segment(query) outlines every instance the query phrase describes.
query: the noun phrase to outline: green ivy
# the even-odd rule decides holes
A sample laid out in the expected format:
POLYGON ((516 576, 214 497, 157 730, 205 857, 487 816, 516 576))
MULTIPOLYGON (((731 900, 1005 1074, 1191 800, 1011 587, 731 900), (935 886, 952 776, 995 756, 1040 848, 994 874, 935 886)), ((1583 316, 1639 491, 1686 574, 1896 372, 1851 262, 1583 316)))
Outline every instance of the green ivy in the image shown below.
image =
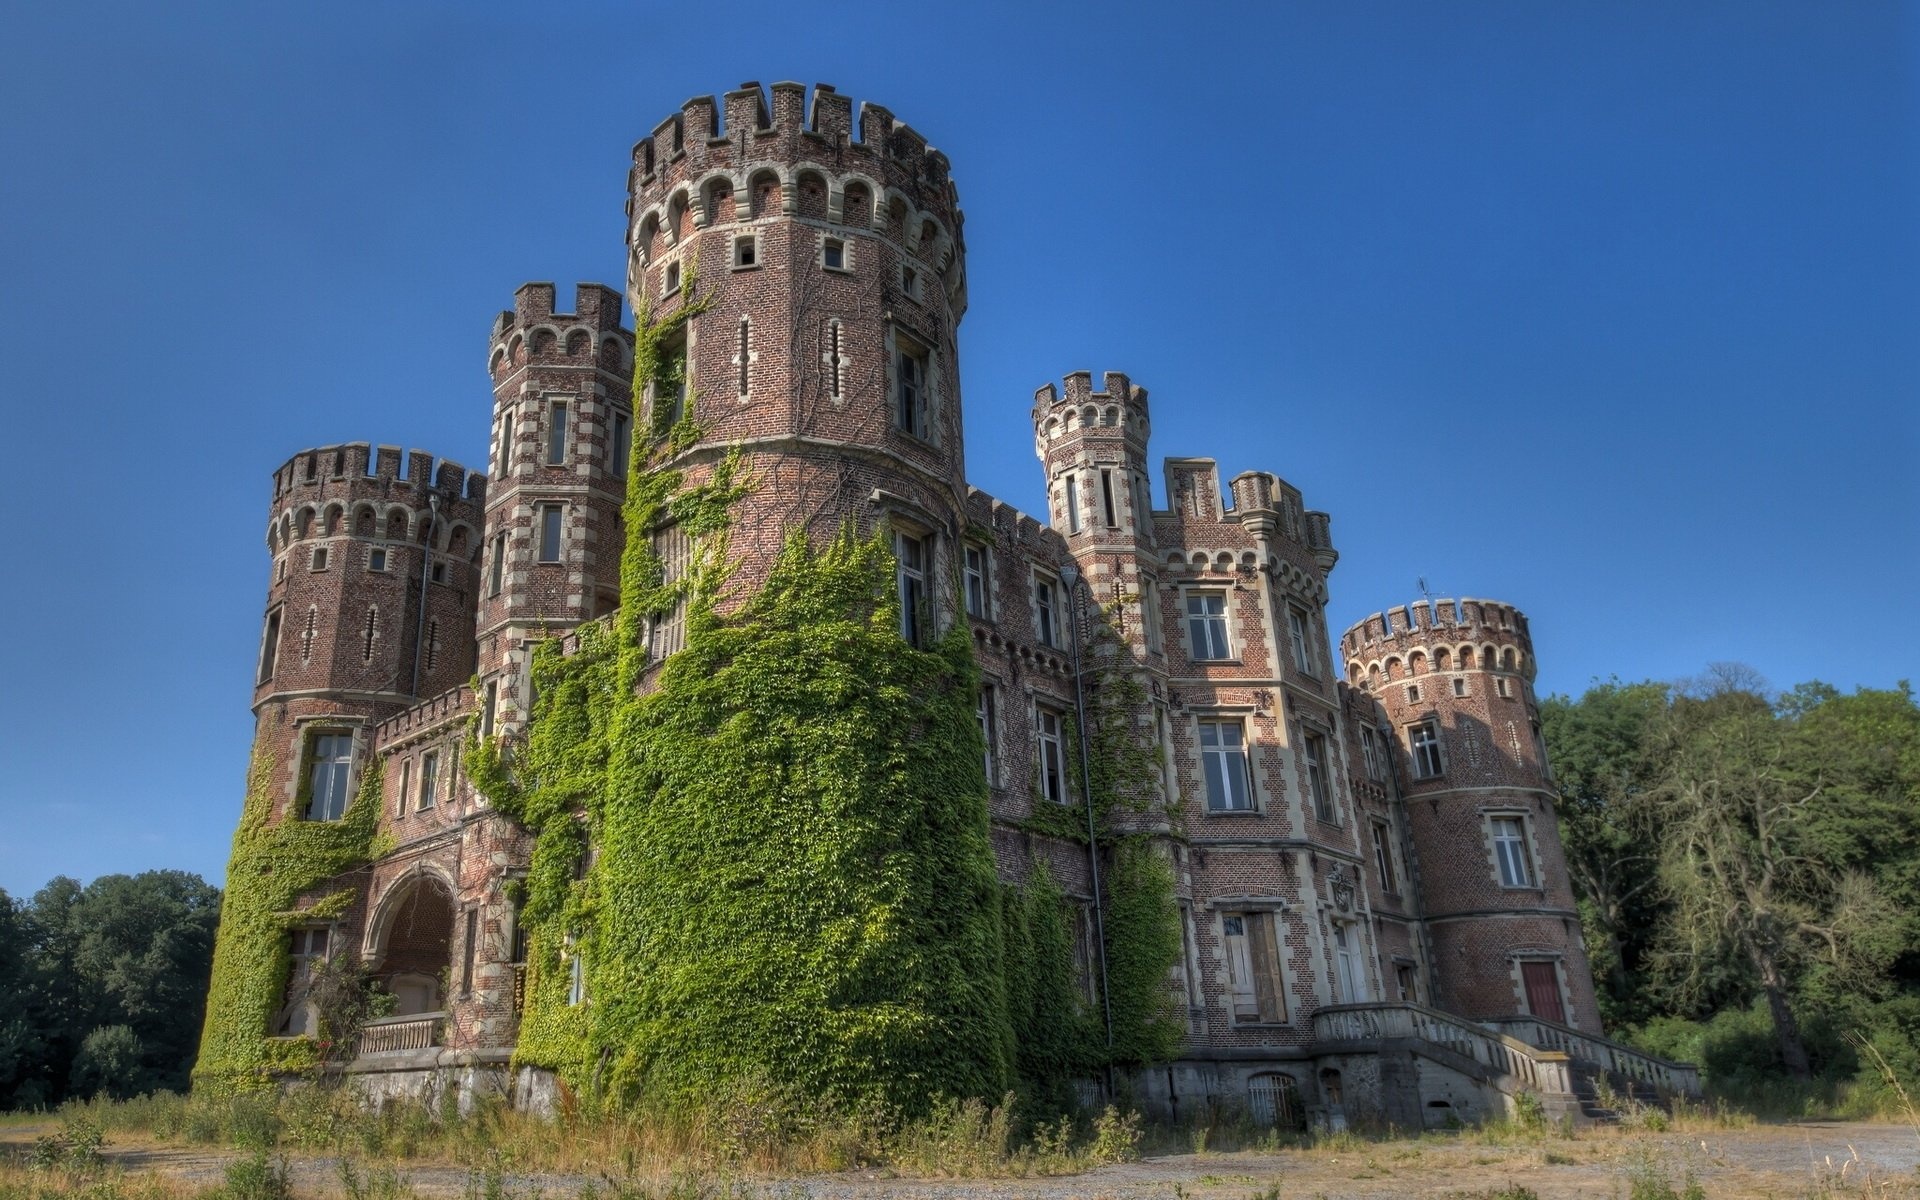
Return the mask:
POLYGON ((272 820, 273 755, 257 748, 248 776, 247 793, 228 868, 199 1058, 193 1073, 195 1089, 217 1092, 253 1090, 270 1086, 276 1075, 313 1069, 321 1057, 312 1038, 270 1038, 270 1022, 283 1004, 290 966, 286 940, 291 925, 337 918, 354 899, 351 891, 335 892, 302 911, 292 908, 300 896, 350 868, 369 862, 388 847, 377 832, 381 800, 381 766, 377 758, 364 769, 356 794, 339 821, 272 820))

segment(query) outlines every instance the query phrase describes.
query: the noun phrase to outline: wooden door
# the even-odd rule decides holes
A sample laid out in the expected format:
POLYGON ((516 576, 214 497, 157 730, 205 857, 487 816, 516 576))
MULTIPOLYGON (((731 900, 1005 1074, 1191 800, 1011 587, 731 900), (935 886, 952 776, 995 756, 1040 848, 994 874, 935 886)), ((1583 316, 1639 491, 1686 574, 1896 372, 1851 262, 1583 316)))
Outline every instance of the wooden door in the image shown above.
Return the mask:
POLYGON ((1531 1014, 1549 1021, 1564 1024, 1566 1019, 1561 997, 1556 964, 1546 961, 1526 961, 1521 963, 1523 982, 1528 1009, 1531 1014))

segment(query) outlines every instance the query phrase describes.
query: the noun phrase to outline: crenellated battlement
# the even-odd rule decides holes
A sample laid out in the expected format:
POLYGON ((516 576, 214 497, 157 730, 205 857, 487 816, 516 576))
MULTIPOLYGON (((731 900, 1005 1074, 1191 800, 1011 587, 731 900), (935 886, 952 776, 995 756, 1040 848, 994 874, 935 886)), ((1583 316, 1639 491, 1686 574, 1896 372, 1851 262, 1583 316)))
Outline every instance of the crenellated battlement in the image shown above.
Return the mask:
POLYGON ((1060 388, 1050 382, 1035 390, 1031 414, 1044 459, 1046 443, 1065 435, 1117 429, 1130 439, 1139 443, 1142 450, 1150 434, 1147 388, 1133 384, 1124 372, 1105 372, 1102 390, 1094 391, 1091 371, 1067 372, 1060 388))
POLYGON ((1531 677, 1534 657, 1525 614, 1513 606, 1490 600, 1466 598, 1458 599, 1423 600, 1377 612, 1348 628, 1339 642, 1351 676, 1400 654, 1446 648, 1461 671, 1479 666, 1521 671, 1531 677), (1490 649, 1494 652, 1490 660, 1485 652, 1490 649), (1517 652, 1509 658, 1506 650, 1517 652))
POLYGON ((307 449, 291 457, 275 471, 268 540, 275 552, 304 537, 364 533, 358 516, 371 512, 374 531, 389 538, 396 523, 408 530, 404 537, 415 538, 432 509, 429 493, 439 497, 439 540, 444 543, 453 527, 463 524, 479 530, 486 498, 487 475, 424 451, 358 442, 307 449))
POLYGON ((711 95, 692 98, 635 145, 629 184, 630 249, 635 262, 649 262, 656 239, 675 246, 691 227, 705 227, 717 221, 799 216, 881 232, 892 230, 904 247, 944 271, 959 258, 961 215, 947 157, 881 105, 862 103, 856 119, 850 100, 825 84, 774 83, 769 96, 758 82, 747 82, 718 101, 711 95))
POLYGON ((618 372, 630 366, 632 333, 622 325, 622 294, 614 288, 588 281, 576 284, 573 311, 557 311, 555 285, 549 282, 529 282, 516 289, 513 309, 503 310, 494 321, 489 342, 489 369, 496 377, 526 364, 600 368, 618 372))

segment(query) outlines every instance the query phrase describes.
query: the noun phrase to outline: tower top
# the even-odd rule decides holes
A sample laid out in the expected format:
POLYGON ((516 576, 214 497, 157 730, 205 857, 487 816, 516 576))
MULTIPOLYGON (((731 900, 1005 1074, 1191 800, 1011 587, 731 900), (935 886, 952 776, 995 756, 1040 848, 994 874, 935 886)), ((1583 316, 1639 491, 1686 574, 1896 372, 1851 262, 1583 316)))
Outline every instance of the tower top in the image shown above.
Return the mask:
POLYGON ((1363 686, 1379 680, 1397 680, 1442 652, 1461 670, 1482 669, 1518 672, 1531 680, 1536 669, 1526 615, 1513 606, 1493 600, 1464 598, 1423 600, 1377 612, 1348 628, 1339 641, 1350 682, 1363 686))

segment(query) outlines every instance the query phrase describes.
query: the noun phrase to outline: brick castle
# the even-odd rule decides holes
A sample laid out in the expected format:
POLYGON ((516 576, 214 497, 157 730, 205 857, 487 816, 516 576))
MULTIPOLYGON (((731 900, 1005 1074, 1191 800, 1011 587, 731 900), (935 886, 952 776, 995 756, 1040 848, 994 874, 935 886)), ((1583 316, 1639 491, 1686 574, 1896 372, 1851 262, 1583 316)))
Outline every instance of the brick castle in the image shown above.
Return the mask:
MULTIPOLYGON (((824 537, 845 522, 889 530, 898 554, 905 638, 964 623, 976 645, 994 850, 1004 879, 1017 881, 1042 860, 1079 907, 1089 1001, 1097 990, 1087 848, 1031 832, 1033 806, 1075 802, 1073 643, 1095 606, 1107 606, 1141 690, 1133 721, 1158 747, 1159 836, 1175 868, 1184 950, 1173 979, 1188 1025, 1183 1056, 1134 1080, 1135 1094, 1168 1113, 1228 1102, 1275 1121, 1373 1110, 1406 1124, 1482 1111, 1523 1089, 1569 1095, 1604 1041, 1552 807, 1554 792, 1539 733, 1528 622, 1513 606, 1479 599, 1427 601, 1374 614, 1332 641, 1324 617, 1336 556, 1327 518, 1279 476, 1253 471, 1222 482, 1211 458, 1148 459, 1149 393, 1123 374, 1075 372, 1036 391, 1031 414, 1048 507, 1034 518, 966 484, 956 330, 968 304, 963 221, 947 158, 882 107, 785 82, 690 100, 635 146, 628 204, 628 305, 671 302, 695 267, 712 303, 667 350, 687 387, 654 385, 632 412, 633 342, 617 290, 583 283, 563 310, 551 284, 525 284, 489 331, 493 434, 486 476, 423 453, 352 443, 303 451, 274 471, 267 540, 272 566, 255 694, 256 748, 271 753, 273 821, 337 820, 367 763, 382 762, 388 853, 354 873, 350 910, 293 931, 291 986, 266 1035, 297 1035, 309 1026, 299 965, 326 952, 358 951, 400 999, 399 1013, 364 1030, 355 1069, 372 1089, 404 1090, 448 1071, 540 1101, 539 1079, 508 1080, 520 975, 512 883, 527 872, 530 838, 476 795, 459 762, 469 716, 510 741, 526 726, 529 648, 616 608, 628 451, 636 426, 693 395, 703 436, 674 462, 697 483, 730 447, 742 447, 758 485, 733 514, 738 585, 752 586, 792 527, 824 537)), ((647 635, 656 660, 681 644, 681 613, 649 613, 647 635)), ((686 552, 669 530, 656 545, 670 573, 686 552)))

